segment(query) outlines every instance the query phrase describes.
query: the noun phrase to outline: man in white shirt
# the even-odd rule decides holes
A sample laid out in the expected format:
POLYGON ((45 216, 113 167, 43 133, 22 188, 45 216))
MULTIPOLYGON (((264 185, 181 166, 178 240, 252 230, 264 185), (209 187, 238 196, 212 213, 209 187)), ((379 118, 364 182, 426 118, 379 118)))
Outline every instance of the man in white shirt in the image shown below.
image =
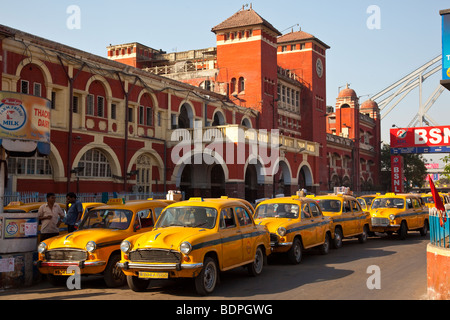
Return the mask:
POLYGON ((43 241, 49 238, 59 235, 59 226, 62 220, 65 216, 63 211, 60 206, 56 202, 56 197, 54 193, 47 193, 47 203, 41 206, 38 211, 38 216, 41 223, 40 237, 40 241, 43 241))

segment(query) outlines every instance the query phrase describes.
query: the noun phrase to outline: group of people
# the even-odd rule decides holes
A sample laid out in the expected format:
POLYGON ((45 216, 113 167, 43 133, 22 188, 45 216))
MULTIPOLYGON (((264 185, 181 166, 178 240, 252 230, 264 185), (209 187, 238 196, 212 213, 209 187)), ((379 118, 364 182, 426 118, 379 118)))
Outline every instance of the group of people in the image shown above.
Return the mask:
POLYGON ((38 211, 38 216, 41 223, 41 241, 59 235, 59 226, 65 217, 65 223, 67 224, 69 233, 75 231, 75 224, 80 221, 82 215, 83 209, 82 203, 77 198, 76 194, 70 191, 66 196, 66 201, 67 217, 58 203, 56 203, 56 195, 53 193, 46 193, 47 202, 40 207, 38 211))

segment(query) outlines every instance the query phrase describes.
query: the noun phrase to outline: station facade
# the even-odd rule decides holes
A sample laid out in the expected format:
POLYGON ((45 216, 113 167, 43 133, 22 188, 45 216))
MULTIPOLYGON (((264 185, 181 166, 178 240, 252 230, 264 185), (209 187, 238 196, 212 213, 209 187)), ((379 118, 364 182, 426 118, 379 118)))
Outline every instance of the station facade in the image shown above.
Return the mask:
POLYGON ((111 45, 107 47, 107 57, 101 57, 5 26, 0 26, 1 90, 37 95, 52 100, 51 131, 51 154, 46 158, 37 153, 26 158, 8 154, 9 189, 13 191, 34 191, 64 193, 68 191, 97 193, 106 191, 148 193, 178 189, 190 196, 214 197, 224 195, 245 198, 250 201, 279 194, 292 194, 303 188, 315 193, 331 190, 335 186, 348 186, 357 191, 376 190, 379 184, 380 158, 380 120, 378 106, 370 100, 360 105, 355 91, 347 87, 340 92, 335 107, 326 106, 326 52, 330 47, 314 36, 301 30, 283 34, 252 9, 242 9, 210 30, 216 35, 216 47, 169 53, 138 43, 111 45))

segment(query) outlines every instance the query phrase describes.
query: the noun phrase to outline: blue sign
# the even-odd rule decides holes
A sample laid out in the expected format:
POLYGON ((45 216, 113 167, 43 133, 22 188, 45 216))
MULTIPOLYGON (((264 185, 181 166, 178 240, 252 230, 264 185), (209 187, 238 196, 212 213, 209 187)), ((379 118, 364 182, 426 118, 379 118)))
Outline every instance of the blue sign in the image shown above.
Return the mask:
POLYGON ((397 148, 391 148, 391 155, 402 154, 413 154, 420 153, 418 154, 429 153, 450 153, 450 146, 427 146, 423 147, 417 147, 397 148))
POLYGON ((442 80, 450 80, 450 13, 446 9, 445 14, 442 14, 442 60, 443 58, 442 65, 442 80))

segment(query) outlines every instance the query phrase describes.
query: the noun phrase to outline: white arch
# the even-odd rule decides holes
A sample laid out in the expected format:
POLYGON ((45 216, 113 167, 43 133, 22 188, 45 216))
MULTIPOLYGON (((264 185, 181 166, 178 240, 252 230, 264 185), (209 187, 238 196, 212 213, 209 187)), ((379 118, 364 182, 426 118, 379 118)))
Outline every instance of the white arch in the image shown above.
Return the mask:
MULTIPOLYGON (((178 161, 174 169, 172 174, 171 181, 175 180, 176 186, 179 187, 181 182, 181 176, 184 169, 186 165, 192 164, 192 158, 197 154, 201 154, 203 158, 203 151, 193 151, 182 156, 178 161)), ((229 176, 229 170, 223 158, 219 153, 215 153, 215 159, 218 160, 214 163, 221 166, 224 173, 225 182, 227 181, 229 176)), ((201 163, 202 165, 209 166, 214 164, 201 163)))
POLYGON ((148 93, 152 101, 152 106, 155 108, 159 108, 158 100, 155 94, 149 90, 145 88, 142 90, 141 90, 139 94, 137 100, 138 105, 139 103, 139 102, 144 94, 148 93))
POLYGON ((219 125, 223 125, 227 124, 226 117, 222 110, 218 108, 216 108, 214 112, 212 117, 212 121, 214 122, 214 118, 217 113, 219 116, 219 121, 222 123, 219 123, 219 125))
POLYGON ((51 73, 48 68, 43 61, 39 60, 39 59, 27 57, 20 62, 16 70, 16 76, 20 78, 20 74, 24 67, 29 64, 33 64, 39 67, 43 74, 46 82, 45 84, 48 89, 48 86, 52 84, 53 82, 51 73))
POLYGON ((311 168, 310 164, 306 161, 303 161, 299 166, 298 170, 297 171, 297 175, 295 176, 299 177, 300 173, 304 166, 308 170, 304 170, 305 174, 305 182, 306 186, 313 186, 314 184, 314 179, 311 168))
POLYGON ((100 144, 93 142, 95 143, 90 143, 86 145, 79 151, 74 159, 73 164, 76 165, 78 164, 84 154, 91 149, 98 149, 102 151, 104 151, 104 153, 110 165, 112 175, 122 176, 122 174, 120 162, 116 154, 112 148, 107 145, 98 145, 100 144))
POLYGON ((91 84, 95 81, 97 81, 101 82, 105 90, 107 99, 112 97, 112 91, 110 86, 108 82, 103 76, 99 75, 92 75, 88 80, 86 84, 85 91, 88 92, 89 92, 89 88, 91 84))
POLYGON ((128 172, 132 171, 133 166, 141 155, 148 155, 152 158, 156 160, 160 178, 163 179, 164 175, 164 163, 161 157, 155 150, 151 149, 151 150, 144 148, 143 148, 139 150, 130 158, 128 166, 127 171, 128 172))

